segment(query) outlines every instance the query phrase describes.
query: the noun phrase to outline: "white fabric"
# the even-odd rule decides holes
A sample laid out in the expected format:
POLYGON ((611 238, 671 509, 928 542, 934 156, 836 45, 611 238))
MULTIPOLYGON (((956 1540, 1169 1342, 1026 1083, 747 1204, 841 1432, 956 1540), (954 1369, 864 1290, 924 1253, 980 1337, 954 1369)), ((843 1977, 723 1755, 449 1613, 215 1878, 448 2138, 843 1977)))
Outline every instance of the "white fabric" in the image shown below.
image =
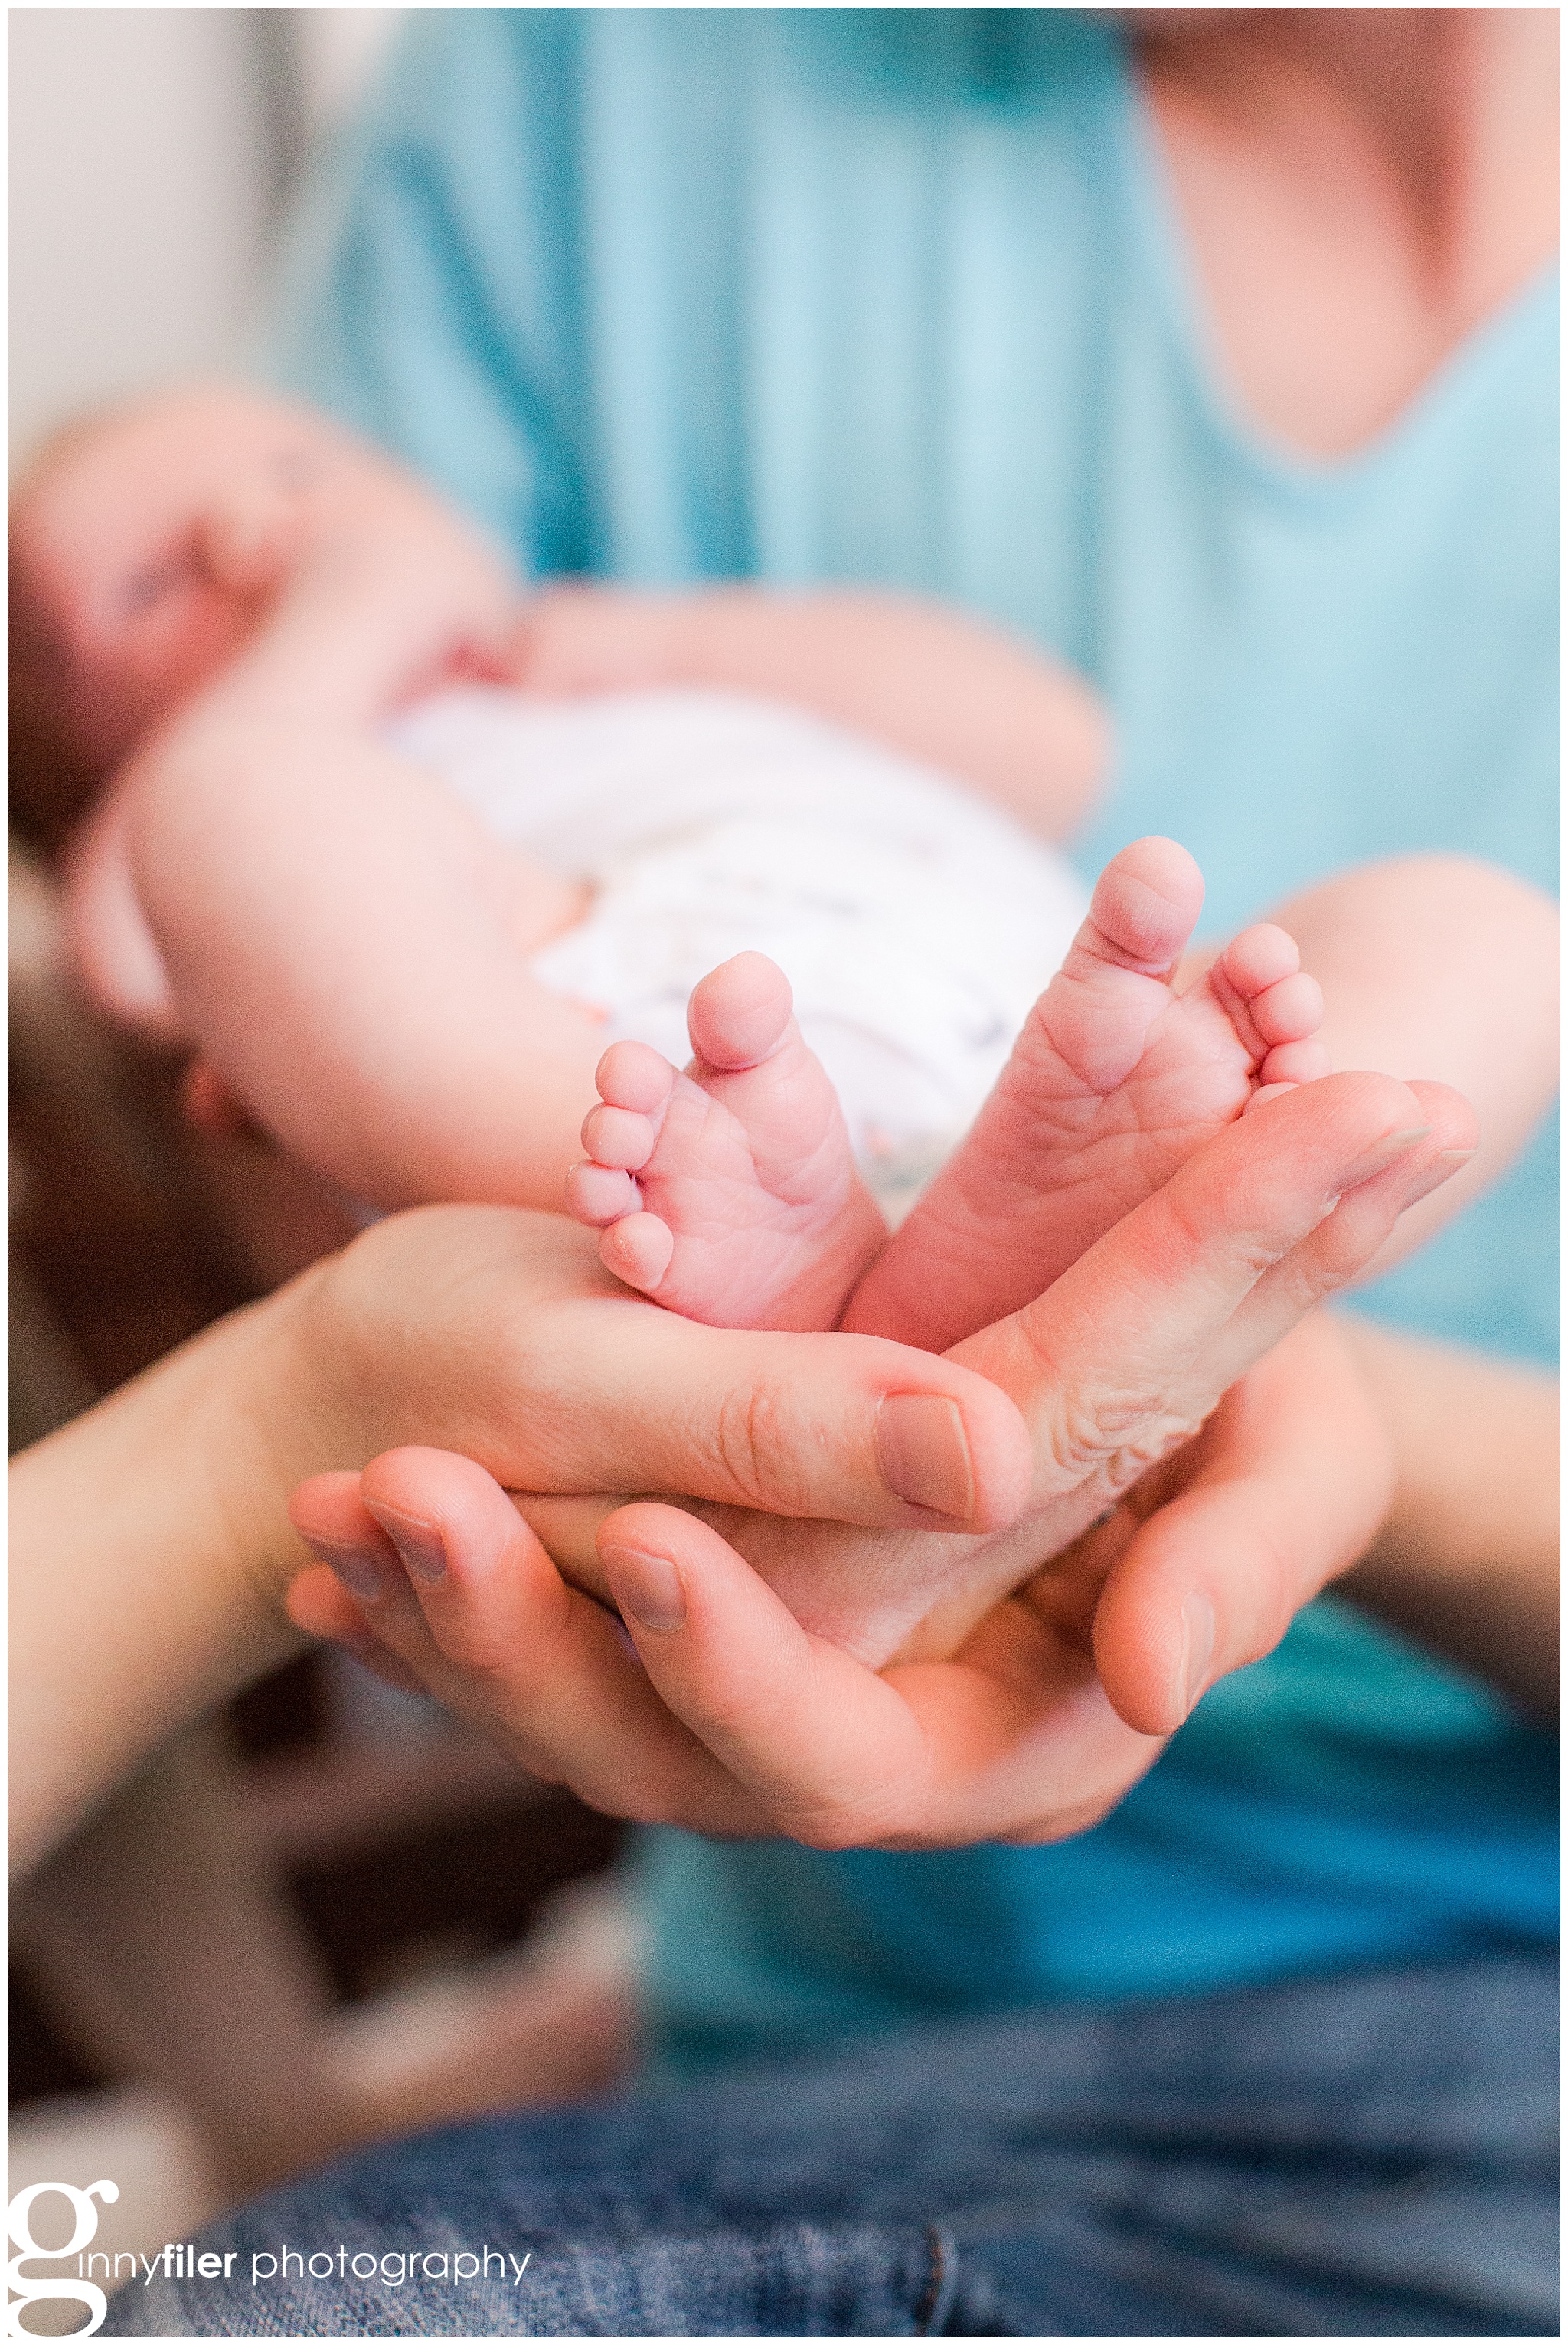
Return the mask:
POLYGON ((541 982, 602 1012, 608 1039, 642 1038, 681 1064, 689 1054, 683 1012, 692 986, 713 966, 744 949, 765 951, 789 976, 802 1030, 837 1087, 859 1159, 889 1202, 924 1178, 975 1117, 1031 1004, 1057 969, 1087 906, 1081 882, 1061 857, 966 788, 893 752, 796 710, 732 694, 669 690, 551 701, 497 688, 467 687, 438 695, 397 721, 394 746, 440 776, 498 839, 595 890, 587 917, 534 959, 541 982))

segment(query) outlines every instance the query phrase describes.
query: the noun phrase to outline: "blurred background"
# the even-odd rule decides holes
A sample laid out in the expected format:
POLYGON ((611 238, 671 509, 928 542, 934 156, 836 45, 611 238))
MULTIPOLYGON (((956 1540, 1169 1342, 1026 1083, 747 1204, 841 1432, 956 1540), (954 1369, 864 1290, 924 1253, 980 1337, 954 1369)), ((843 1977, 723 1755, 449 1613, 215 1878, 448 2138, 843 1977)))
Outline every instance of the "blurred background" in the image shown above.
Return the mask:
POLYGON ((10 455, 13 466, 47 429, 85 406, 234 358, 255 312, 273 232, 310 148, 350 110, 398 29, 396 8, 17 7, 9 11, 10 455))
MULTIPOLYGON (((335 1659, 309 1656, 164 1751, 15 1897, 11 2012, 11 2193, 37 2179, 119 2182, 95 2249, 152 2254, 230 2199, 359 2139, 521 2099, 561 2097, 608 2080, 631 2059, 630 1923, 608 1876, 617 1828, 513 1769, 434 1710, 335 1659)), ((399 32, 397 8, 18 7, 9 11, 11 476, 52 428, 85 409, 187 374, 242 365, 281 220, 311 154, 349 114, 399 32)), ((98 1024, 75 994, 62 952, 51 838, 14 807, 10 843, 12 1450, 37 1438, 217 1315, 260 1293, 344 1233, 297 1214, 292 1254, 277 1251, 288 1170, 258 1146, 248 1158, 194 1140, 177 1112, 178 1070, 98 1024)))

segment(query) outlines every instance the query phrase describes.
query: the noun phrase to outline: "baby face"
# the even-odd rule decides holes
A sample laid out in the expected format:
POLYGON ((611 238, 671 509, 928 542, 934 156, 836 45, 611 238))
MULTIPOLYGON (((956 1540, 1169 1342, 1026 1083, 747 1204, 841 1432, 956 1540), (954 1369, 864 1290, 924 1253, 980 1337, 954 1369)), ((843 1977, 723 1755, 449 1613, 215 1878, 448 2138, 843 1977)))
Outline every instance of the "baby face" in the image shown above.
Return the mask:
POLYGON ((160 716, 225 664, 248 633, 304 531, 323 456, 310 420, 280 404, 217 390, 165 399, 69 430, 49 445, 21 484, 13 504, 11 546, 13 711, 34 758, 90 784, 116 765, 160 716))

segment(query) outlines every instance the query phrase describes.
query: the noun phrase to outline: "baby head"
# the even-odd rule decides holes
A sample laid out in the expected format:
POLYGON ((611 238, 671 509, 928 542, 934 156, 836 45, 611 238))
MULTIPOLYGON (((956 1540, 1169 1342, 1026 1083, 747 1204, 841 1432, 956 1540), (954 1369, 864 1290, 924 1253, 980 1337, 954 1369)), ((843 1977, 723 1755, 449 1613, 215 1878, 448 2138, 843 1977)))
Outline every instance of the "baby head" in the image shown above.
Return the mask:
POLYGON ((18 484, 12 503, 10 553, 12 754, 22 818, 46 833, 56 829, 165 714, 226 663, 253 626, 309 528, 315 494, 330 457, 331 431, 309 412, 238 389, 217 385, 158 398, 72 424, 45 445, 18 484))

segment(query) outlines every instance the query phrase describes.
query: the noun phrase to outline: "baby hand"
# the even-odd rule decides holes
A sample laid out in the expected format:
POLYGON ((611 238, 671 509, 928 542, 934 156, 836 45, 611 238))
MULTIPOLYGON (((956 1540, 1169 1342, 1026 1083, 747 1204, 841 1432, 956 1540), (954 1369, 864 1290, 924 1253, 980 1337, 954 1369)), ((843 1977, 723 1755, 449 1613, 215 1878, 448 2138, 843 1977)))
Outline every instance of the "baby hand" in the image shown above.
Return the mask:
POLYGON ((699 597, 641 593, 597 585, 553 586, 531 597, 509 640, 503 663, 508 681, 544 695, 563 696, 652 688, 678 682, 704 680, 691 671, 688 660, 699 597))

